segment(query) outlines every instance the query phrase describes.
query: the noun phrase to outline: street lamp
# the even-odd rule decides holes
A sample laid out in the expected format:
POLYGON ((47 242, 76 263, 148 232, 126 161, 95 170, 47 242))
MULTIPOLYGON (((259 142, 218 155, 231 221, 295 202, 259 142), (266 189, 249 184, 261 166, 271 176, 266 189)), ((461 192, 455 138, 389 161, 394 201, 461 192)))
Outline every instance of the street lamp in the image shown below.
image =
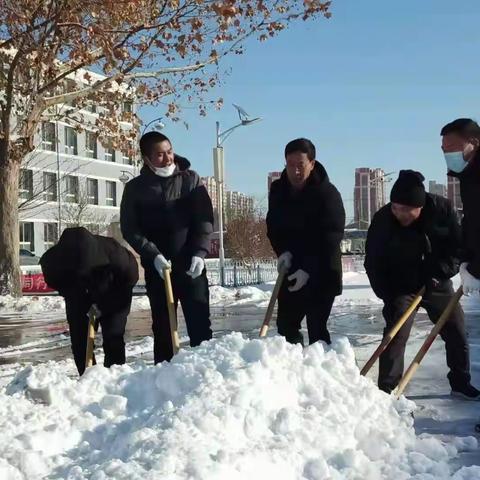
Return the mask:
POLYGON ((125 184, 131 179, 135 178, 135 174, 134 176, 131 172, 124 170, 122 170, 121 173, 120 177, 119 175, 119 180, 124 184, 125 184))
POLYGON ((254 118, 250 118, 243 108, 237 105, 233 104, 236 109, 241 122, 226 130, 220 133, 220 123, 216 121, 216 146, 213 150, 214 175, 216 182, 217 190, 218 212, 219 238, 219 262, 220 282, 223 287, 225 282, 224 273, 224 267, 225 261, 223 235, 223 193, 225 177, 224 162, 224 151, 222 146, 226 139, 230 136, 233 131, 239 127, 251 125, 253 123, 261 120, 260 117, 254 118))
POLYGON ((145 125, 144 129, 143 127, 142 135, 144 134, 146 130, 152 123, 157 122, 154 126, 154 129, 157 130, 163 130, 161 129, 165 128, 165 124, 161 121, 163 117, 159 117, 154 119, 145 125))

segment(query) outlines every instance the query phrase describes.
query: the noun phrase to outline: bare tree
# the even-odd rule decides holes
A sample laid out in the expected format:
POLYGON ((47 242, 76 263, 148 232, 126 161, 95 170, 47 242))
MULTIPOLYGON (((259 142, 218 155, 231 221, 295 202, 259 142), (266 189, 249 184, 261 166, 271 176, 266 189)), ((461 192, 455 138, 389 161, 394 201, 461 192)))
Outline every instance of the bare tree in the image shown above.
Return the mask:
POLYGON ((240 261, 247 265, 254 263, 256 261, 274 258, 275 256, 267 236, 267 232, 265 219, 256 209, 252 211, 242 212, 231 217, 227 227, 225 238, 225 243, 226 255, 230 258, 240 261))
POLYGON ((84 227, 96 234, 103 234, 107 232, 111 219, 106 213, 101 211, 96 205, 92 203, 92 198, 88 193, 87 188, 80 186, 75 194, 75 201, 70 202, 62 202, 59 213, 55 217, 55 221, 60 222, 67 227, 84 227))

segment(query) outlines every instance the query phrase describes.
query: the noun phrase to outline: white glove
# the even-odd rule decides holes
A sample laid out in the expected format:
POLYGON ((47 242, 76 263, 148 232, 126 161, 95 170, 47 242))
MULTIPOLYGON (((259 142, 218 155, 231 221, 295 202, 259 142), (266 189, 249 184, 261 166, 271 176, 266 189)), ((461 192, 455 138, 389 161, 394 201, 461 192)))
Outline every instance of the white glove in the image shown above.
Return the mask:
POLYGON ((480 293, 480 280, 472 275, 467 269, 468 263, 462 263, 460 266, 460 271, 461 283, 463 290, 464 295, 468 296, 472 293, 480 293))
POLYGON ((277 271, 280 272, 282 268, 286 268, 287 270, 291 267, 293 255, 288 251, 286 251, 279 256, 277 262, 277 271))
POLYGON ((95 316, 96 318, 100 318, 102 314, 101 310, 98 308, 97 304, 92 304, 92 308, 95 316))
POLYGON ((309 274, 303 270, 299 268, 296 272, 288 276, 288 281, 296 280, 296 283, 287 289, 291 292, 294 292, 299 290, 305 286, 309 279, 309 274))
POLYGON ((202 273, 205 266, 205 263, 202 257, 194 256, 193 255, 190 268, 186 273, 193 279, 199 277, 202 273))
POLYGON ((171 269, 171 262, 166 259, 162 254, 159 254, 155 257, 154 262, 154 266, 157 271, 162 279, 164 279, 164 269, 167 268, 171 269))

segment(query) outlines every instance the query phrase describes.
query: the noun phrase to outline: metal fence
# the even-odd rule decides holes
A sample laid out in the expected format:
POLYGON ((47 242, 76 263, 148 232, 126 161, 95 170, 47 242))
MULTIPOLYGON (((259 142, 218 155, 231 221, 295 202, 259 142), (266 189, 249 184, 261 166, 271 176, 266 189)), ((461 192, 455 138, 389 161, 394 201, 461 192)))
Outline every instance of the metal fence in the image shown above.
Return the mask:
MULTIPOLYGON (((258 284, 270 281, 275 281, 277 277, 277 263, 275 259, 265 261, 257 262, 247 266, 245 263, 226 260, 224 270, 224 286, 229 287, 233 287, 258 284)), ((342 264, 343 272, 356 272, 363 271, 364 256, 360 255, 344 255, 342 258, 342 264)), ((220 285, 220 273, 218 259, 206 259, 207 273, 210 285, 220 285)))
MULTIPOLYGON (((237 287, 250 285, 254 285, 276 280, 277 276, 277 263, 276 259, 268 260, 246 264, 242 262, 230 260, 226 259, 224 269, 224 287, 237 287)), ((354 272, 363 271, 363 265, 364 257, 360 255, 343 255, 342 262, 343 272, 354 272)), ((219 263, 218 259, 206 259, 207 276, 210 285, 221 285, 219 263)), ((135 289, 136 294, 144 293, 145 289, 144 282, 140 282, 135 289)))
MULTIPOLYGON (((234 287, 258 284, 270 281, 275 281, 277 275, 276 260, 272 260, 257 262, 250 264, 226 260, 224 268, 224 286, 229 287, 234 287)), ((206 260, 207 266, 207 274, 210 285, 220 285, 220 273, 218 260, 206 260)))

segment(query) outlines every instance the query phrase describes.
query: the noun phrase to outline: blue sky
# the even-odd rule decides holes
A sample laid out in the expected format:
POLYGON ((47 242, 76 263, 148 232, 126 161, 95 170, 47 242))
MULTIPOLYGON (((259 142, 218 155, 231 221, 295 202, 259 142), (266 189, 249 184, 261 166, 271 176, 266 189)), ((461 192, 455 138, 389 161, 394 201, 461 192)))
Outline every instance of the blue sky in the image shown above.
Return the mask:
MULTIPOLYGON (((418 168, 430 180, 445 182, 446 169, 440 147, 439 129, 447 122, 458 117, 466 116, 479 119, 480 42, 479 38, 480 0, 405 0, 398 2, 379 0, 333 0, 333 18, 295 24, 277 38, 263 43, 249 41, 245 55, 229 58, 222 66, 231 70, 222 87, 211 93, 213 98, 223 96, 225 104, 221 112, 211 111, 205 119, 192 110, 185 110, 183 116, 190 128, 166 121, 164 132, 171 138, 177 152, 188 157, 200 175, 213 175, 212 150, 215 139, 215 121, 221 121, 222 130, 233 125, 238 119, 231 103, 237 103, 253 116, 262 116, 262 122, 236 131, 224 144, 228 188, 265 198, 268 171, 283 169, 283 148, 289 140, 301 136, 309 138, 316 144, 318 160, 325 165, 331 178, 342 194, 348 216, 352 216, 354 172, 355 167, 380 167, 390 172, 405 168, 418 168)), ((162 114, 161 108, 148 107, 141 110, 141 117, 146 122, 162 114)))

